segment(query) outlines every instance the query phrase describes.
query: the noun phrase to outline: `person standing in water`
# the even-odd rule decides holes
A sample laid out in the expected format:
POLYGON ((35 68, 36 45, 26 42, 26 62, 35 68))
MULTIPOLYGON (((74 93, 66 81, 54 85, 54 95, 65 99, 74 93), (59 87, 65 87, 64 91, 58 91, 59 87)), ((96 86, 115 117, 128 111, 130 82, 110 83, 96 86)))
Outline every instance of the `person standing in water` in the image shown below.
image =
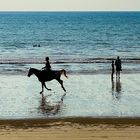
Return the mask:
POLYGON ((112 65, 111 63, 112 69, 111 78, 113 81, 114 69, 114 60, 112 60, 112 65))
POLYGON ((120 60, 119 55, 115 61, 116 71, 116 77, 118 77, 118 75, 120 79, 120 70, 121 72, 122 70, 122 65, 121 67, 122 63, 121 65, 121 58, 120 60))

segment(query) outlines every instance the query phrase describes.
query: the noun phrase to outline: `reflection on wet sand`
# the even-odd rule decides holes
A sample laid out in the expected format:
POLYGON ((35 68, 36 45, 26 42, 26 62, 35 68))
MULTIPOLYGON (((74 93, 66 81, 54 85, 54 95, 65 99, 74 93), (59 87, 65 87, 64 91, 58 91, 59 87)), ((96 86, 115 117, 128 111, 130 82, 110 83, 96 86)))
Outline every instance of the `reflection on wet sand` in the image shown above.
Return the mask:
POLYGON ((113 78, 111 79, 112 85, 112 93, 113 97, 117 98, 115 99, 120 99, 121 97, 121 95, 122 91, 121 93, 122 89, 122 85, 120 81, 120 78, 116 78, 116 80, 115 82, 113 78))
POLYGON ((62 99, 56 103, 51 103, 47 102, 47 97, 46 96, 42 96, 42 99, 41 97, 39 108, 38 108, 40 113, 43 114, 49 115, 53 115, 57 114, 60 110, 63 103, 63 100, 66 94, 62 94, 64 95, 60 98, 62 99))

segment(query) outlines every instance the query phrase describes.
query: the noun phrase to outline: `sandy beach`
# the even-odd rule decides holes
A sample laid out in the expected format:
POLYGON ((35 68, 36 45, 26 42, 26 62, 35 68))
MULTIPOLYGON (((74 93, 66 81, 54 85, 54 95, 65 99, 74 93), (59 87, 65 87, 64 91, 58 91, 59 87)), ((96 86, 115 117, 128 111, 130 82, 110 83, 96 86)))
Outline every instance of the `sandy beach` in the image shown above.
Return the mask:
POLYGON ((0 139, 5 140, 47 140, 45 139, 54 140, 59 140, 57 139, 65 140, 63 139, 72 140, 80 140, 78 139, 87 140, 102 140, 106 139, 113 140, 121 140, 125 139, 130 140, 136 140, 140 139, 140 132, 139 134, 140 128, 140 122, 139 118, 113 118, 115 119, 107 118, 109 119, 103 118, 61 118, 57 119, 40 119, 15 120, 1 120, 0 123, 0 139))

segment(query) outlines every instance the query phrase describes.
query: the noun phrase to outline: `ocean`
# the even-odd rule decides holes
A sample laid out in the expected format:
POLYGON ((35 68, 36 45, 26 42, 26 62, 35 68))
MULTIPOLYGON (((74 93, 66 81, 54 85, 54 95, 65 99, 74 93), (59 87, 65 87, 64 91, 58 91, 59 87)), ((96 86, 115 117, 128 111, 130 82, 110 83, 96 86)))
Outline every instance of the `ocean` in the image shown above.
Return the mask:
POLYGON ((22 72, 28 69, 28 64, 43 64, 46 56, 50 56, 50 60, 54 65, 54 69, 58 69, 62 67, 66 69, 70 72, 74 72, 78 73, 82 72, 89 73, 96 73, 100 72, 105 73, 110 70, 110 63, 112 59, 116 59, 117 56, 121 56, 120 57, 124 63, 124 67, 123 68, 125 72, 136 72, 140 70, 140 12, 0 12, 0 63, 4 65, 1 66, 1 73, 4 67, 4 71, 22 72), (16 65, 20 63, 20 66, 16 65), (54 64, 62 64, 60 65, 56 65, 54 64))
POLYGON ((140 88, 139 90, 140 81, 140 12, 0 12, 0 93, 0 119, 31 118, 65 117, 112 117, 140 117, 140 88), (64 85, 67 91, 65 95, 58 82, 54 80, 46 83, 47 87, 52 89, 52 91, 44 90, 44 96, 40 96, 41 85, 35 76, 28 78, 27 74, 30 67, 41 69, 44 65, 46 56, 50 57, 50 62, 53 70, 65 69, 69 78, 67 79, 63 77, 64 85), (117 80, 114 74, 114 80, 111 80, 111 61, 117 58, 117 56, 120 56, 122 63, 121 79, 117 80))

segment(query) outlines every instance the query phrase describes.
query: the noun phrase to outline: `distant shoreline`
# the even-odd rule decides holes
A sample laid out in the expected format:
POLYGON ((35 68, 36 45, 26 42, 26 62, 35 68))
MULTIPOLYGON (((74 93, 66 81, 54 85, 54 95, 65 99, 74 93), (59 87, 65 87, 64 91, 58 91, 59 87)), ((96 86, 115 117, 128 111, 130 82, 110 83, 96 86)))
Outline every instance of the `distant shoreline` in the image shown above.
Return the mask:
POLYGON ((9 13, 7 14, 12 13, 20 13, 18 14, 22 13, 20 14, 25 13, 139 13, 140 11, 136 10, 117 10, 119 11, 115 10, 114 11, 112 10, 107 10, 109 11, 101 10, 94 10, 96 11, 92 10, 86 10, 88 11, 82 10, 70 10, 72 11, 68 10, 70 11, 63 10, 65 11, 61 10, 58 11, 52 10, 47 11, 43 10, 45 11, 41 10, 43 11, 39 10, 34 11, 36 10, 29 10, 31 11, 27 10, 17 10, 13 11, 15 10, 12 11, 8 10, 10 11, 6 10, 2 10, 4 11, 0 11, 0 13, 9 13))

